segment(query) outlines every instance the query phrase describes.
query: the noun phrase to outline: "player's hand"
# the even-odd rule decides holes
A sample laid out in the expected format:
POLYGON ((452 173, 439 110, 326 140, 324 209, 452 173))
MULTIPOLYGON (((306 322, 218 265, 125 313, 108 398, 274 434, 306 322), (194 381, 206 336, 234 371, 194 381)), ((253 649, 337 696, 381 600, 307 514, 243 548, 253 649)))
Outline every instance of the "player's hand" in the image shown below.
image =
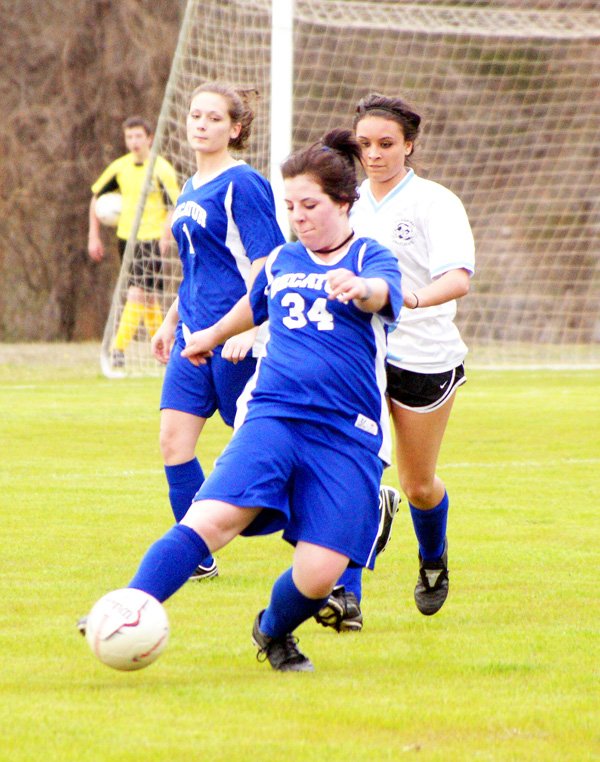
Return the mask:
POLYGON ((102 242, 99 238, 90 238, 88 241, 88 253, 93 262, 99 262, 103 260, 104 254, 104 248, 102 242))
POLYGON ((186 342, 186 347, 181 351, 181 356, 186 358, 196 366, 206 364, 207 358, 212 357, 213 353, 212 349, 216 346, 211 329, 210 328, 191 333, 186 342))
POLYGON ((225 359, 235 364, 244 359, 251 350, 255 340, 257 329, 252 327, 252 329, 236 335, 227 340, 223 346, 221 356, 225 359))
POLYGON ((174 333, 171 327, 167 326, 163 323, 161 326, 151 339, 151 350, 155 358, 162 364, 167 364, 169 359, 174 337, 174 333))
POLYGON ((330 291, 328 299, 332 300, 337 299, 343 303, 347 303, 354 299, 361 299, 368 295, 369 291, 366 281, 351 271, 343 268, 330 271, 327 278, 330 291))

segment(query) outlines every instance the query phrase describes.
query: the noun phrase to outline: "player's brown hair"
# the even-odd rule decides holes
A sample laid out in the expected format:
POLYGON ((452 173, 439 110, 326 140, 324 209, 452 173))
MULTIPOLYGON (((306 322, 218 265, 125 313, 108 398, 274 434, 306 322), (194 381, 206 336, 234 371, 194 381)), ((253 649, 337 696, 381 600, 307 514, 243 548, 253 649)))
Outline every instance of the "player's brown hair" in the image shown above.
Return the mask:
POLYGON ((397 122, 401 128, 405 139, 413 144, 409 156, 413 151, 415 142, 419 135, 421 116, 414 111, 405 101, 396 97, 390 97, 374 92, 362 98, 356 106, 353 122, 354 130, 362 119, 368 116, 377 116, 397 122))
POLYGON ((152 124, 146 119, 138 115, 134 115, 127 118, 123 121, 122 126, 123 130, 132 128, 137 127, 141 127, 146 132, 147 136, 151 136, 154 134, 154 130, 152 124))
POLYGON ((253 106, 260 95, 257 89, 236 87, 226 82, 213 81, 203 83, 194 89, 190 98, 190 102, 198 94, 202 92, 216 93, 224 97, 228 104, 228 112, 232 123, 241 123, 241 129, 239 135, 229 140, 229 147, 235 150, 240 150, 246 148, 249 140, 252 122, 255 116, 253 106))

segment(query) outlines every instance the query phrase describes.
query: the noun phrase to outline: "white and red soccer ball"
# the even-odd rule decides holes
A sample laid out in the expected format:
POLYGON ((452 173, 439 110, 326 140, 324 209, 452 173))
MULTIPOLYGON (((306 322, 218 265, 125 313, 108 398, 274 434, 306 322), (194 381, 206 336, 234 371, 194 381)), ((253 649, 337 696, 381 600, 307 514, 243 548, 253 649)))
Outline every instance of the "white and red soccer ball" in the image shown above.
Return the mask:
POLYGON ((154 662, 167 645, 169 634, 169 624, 165 609, 159 601, 150 595, 140 590, 131 588, 123 588, 111 592, 103 596, 92 608, 85 624, 85 635, 90 648, 100 661, 115 669, 128 671, 141 669, 154 662))

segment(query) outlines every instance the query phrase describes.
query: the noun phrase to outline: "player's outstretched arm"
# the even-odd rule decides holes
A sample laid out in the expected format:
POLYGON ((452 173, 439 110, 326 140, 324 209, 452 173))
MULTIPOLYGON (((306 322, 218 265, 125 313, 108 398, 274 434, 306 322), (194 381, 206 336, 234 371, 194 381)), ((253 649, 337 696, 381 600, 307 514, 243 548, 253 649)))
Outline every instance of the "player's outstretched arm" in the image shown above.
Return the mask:
MULTIPOLYGON (((222 358, 227 360, 235 364, 243 360, 252 349, 258 332, 257 325, 249 330, 233 336, 226 341, 223 347, 221 354, 222 358)), ((252 261, 248 283, 248 293, 256 277, 263 268, 267 258, 263 257, 252 261)))
POLYGON ((225 316, 212 326, 206 329, 192 333, 181 356, 187 358, 196 366, 206 363, 206 358, 211 356, 213 349, 235 335, 251 329, 254 325, 253 315, 248 295, 244 295, 225 316))
POLYGON ((466 269, 460 268, 448 271, 428 285, 415 291, 405 291, 404 296, 404 305, 410 309, 426 307, 442 304, 451 300, 460 298, 468 294, 470 283, 470 274, 466 269))

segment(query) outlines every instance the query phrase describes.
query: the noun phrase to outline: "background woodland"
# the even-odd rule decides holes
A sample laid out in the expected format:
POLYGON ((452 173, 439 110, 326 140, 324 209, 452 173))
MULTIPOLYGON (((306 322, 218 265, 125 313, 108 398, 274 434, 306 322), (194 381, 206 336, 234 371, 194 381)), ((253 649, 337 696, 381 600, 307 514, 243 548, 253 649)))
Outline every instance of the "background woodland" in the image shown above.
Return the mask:
POLYGON ((156 123, 177 39, 183 4, 175 0, 43 0, 0 0, 3 54, 0 58, 0 303, 0 341, 92 340, 101 337, 119 267, 114 236, 106 230, 107 257, 99 266, 91 262, 86 252, 90 186, 106 164, 124 152, 121 123, 130 114, 141 114, 156 123))

